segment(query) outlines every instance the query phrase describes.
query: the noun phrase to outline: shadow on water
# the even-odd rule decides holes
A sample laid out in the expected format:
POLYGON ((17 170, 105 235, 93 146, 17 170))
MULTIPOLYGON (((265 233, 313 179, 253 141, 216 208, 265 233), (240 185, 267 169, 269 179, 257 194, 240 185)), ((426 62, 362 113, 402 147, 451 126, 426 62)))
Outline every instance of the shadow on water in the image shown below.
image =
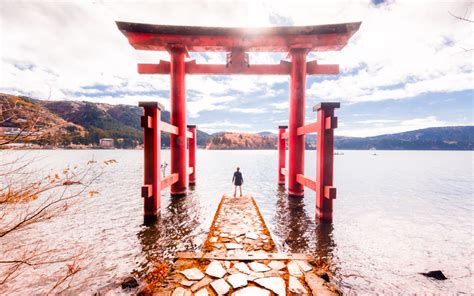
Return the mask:
POLYGON ((141 244, 142 252, 145 256, 145 261, 141 265, 142 268, 147 269, 150 262, 154 260, 171 260, 178 251, 197 251, 201 246, 196 242, 195 235, 195 231, 201 223, 200 218, 199 199, 194 192, 192 192, 185 197, 170 198, 169 195, 162 196, 162 203, 166 197, 170 202, 164 207, 163 203, 160 217, 154 222, 145 221, 141 230, 137 235, 141 244))

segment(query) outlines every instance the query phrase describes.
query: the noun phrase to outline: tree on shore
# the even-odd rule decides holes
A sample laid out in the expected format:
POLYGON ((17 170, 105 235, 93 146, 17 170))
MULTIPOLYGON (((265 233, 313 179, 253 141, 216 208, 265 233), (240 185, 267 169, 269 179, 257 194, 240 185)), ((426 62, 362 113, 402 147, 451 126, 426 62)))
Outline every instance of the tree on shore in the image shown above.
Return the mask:
MULTIPOLYGON (((24 234, 33 227, 37 227, 46 222, 64 214, 75 205, 86 198, 96 196, 98 192, 90 188, 100 175, 104 166, 112 164, 114 160, 99 162, 93 160, 89 161, 82 166, 66 167, 59 171, 46 173, 37 165, 35 160, 4 149, 6 145, 27 139, 34 139, 41 127, 36 126, 41 116, 24 120, 16 135, 0 136, 0 212, 0 294, 6 290, 8 285, 13 283, 16 277, 34 270, 46 273, 48 277, 54 280, 46 294, 59 293, 71 287, 75 275, 82 270, 84 260, 87 255, 87 250, 82 249, 72 250, 66 250, 60 247, 36 243, 30 243, 24 234), (22 241, 29 242, 22 245, 18 245, 22 241)), ((10 102, 0 105, 0 126, 7 122, 11 122, 19 114, 20 102, 10 102)))

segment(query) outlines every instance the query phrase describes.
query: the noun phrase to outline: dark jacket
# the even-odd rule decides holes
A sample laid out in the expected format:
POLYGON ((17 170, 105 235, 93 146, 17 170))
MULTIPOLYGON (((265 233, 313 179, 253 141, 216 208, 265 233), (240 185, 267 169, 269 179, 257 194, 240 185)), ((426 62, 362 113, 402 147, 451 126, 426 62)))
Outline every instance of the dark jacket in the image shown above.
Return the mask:
POLYGON ((243 184, 243 180, 242 173, 239 171, 235 171, 237 172, 234 172, 233 178, 232 180, 235 186, 239 186, 243 184))

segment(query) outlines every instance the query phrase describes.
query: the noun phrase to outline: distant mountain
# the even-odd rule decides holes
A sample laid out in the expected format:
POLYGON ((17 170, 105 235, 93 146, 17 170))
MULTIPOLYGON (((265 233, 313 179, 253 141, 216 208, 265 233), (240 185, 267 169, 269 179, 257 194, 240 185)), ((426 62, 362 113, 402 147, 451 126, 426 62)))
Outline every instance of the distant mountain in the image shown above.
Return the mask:
POLYGON ((400 133, 361 138, 345 137, 336 138, 336 149, 361 149, 396 150, 474 150, 474 126, 454 126, 452 127, 435 127, 400 133))
MULTIPOLYGON (((97 145, 100 138, 114 138, 117 148, 127 148, 134 147, 143 142, 142 136, 143 132, 140 126, 140 117, 143 111, 141 107, 126 105, 115 105, 77 101, 50 101, 34 100, 28 97, 0 94, 0 119, 0 127, 13 128, 25 126, 31 121, 35 121, 41 135, 35 142, 57 146, 72 144, 97 145)), ((455 126, 451 127, 438 127, 387 135, 361 138, 351 137, 336 137, 335 142, 336 149, 368 149, 391 150, 474 150, 474 126, 455 126)), ((267 131, 256 134, 220 132, 211 135, 197 129, 197 145, 209 149, 277 149, 277 135, 267 131)), ((306 149, 314 149, 316 145, 316 137, 314 133, 305 137, 306 149)), ((162 145, 169 146, 169 134, 162 133, 162 145)), ((169 122, 170 115, 169 111, 162 111, 162 121, 169 122)))
MULTIPOLYGON (((10 113, 2 112, 7 117, 13 119, 0 122, 0 126, 7 127, 20 127, 28 121, 37 120, 36 129, 43 131, 47 129, 48 133, 39 140, 32 141, 40 144, 58 146, 72 144, 97 145, 100 138, 115 138, 115 146, 119 148, 131 148, 143 143, 143 132, 140 126, 140 117, 143 113, 143 109, 137 106, 125 105, 114 105, 81 101, 49 101, 32 99, 28 97, 0 94, 0 104, 2 111, 11 109, 10 113), (16 108, 10 108, 6 106, 13 106, 16 108)), ((207 144, 210 134, 197 130, 197 144, 202 147, 207 144)), ((161 120, 169 123, 170 115, 169 111, 162 111, 161 120)), ((169 135, 162 132, 162 145, 169 146, 169 135)))
POLYGON ((72 134, 83 136, 86 134, 85 129, 81 126, 68 121, 38 104, 33 100, 27 97, 4 94, 0 94, 0 136, 6 140, 10 140, 21 134, 22 139, 28 141, 34 141, 40 144, 45 144, 60 145, 66 137, 72 134))
MULTIPOLYGON (((125 105, 114 105, 98 103, 71 101, 37 101, 42 105, 52 112, 57 114, 66 120, 85 127, 88 132, 89 141, 85 142, 98 143, 100 138, 106 138, 123 139, 123 145, 125 148, 132 147, 143 143, 143 131, 140 125, 140 117, 143 113, 143 108, 137 106, 125 105)), ((210 135, 197 129, 197 146, 206 146, 210 135)), ((170 143, 170 138, 168 133, 161 133, 161 141, 163 146, 169 147, 170 143)), ((167 111, 162 111, 161 116, 161 120, 168 123, 170 122, 170 113, 167 111)))
MULTIPOLYGON (((371 137, 353 137, 335 136, 335 149, 360 150, 376 149, 381 150, 474 150, 474 126, 453 126, 451 127, 435 127, 400 133, 383 135, 371 137)), ((305 139, 306 149, 316 149, 316 134, 308 134, 305 139)), ((276 141, 277 135, 269 132, 258 133, 258 135, 275 138, 274 146, 276 150, 277 145, 276 141)))
POLYGON ((140 116, 143 111, 139 108, 134 106, 102 104, 78 101, 43 101, 39 100, 35 102, 65 120, 81 126, 87 131, 86 135, 71 137, 71 142, 78 144, 98 144, 100 138, 114 138, 116 146, 126 148, 133 147, 142 142, 142 132, 140 128, 140 116), (117 141, 117 139, 123 139, 123 141, 117 141))
POLYGON ((278 135, 271 132, 265 131, 257 133, 259 135, 264 136, 277 137, 278 135))

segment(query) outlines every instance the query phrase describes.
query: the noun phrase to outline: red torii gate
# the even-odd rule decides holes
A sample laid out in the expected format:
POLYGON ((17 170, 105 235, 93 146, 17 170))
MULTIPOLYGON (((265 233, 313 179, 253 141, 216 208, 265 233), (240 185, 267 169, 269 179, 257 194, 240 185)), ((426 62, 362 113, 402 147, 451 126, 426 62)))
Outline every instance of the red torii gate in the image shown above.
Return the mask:
POLYGON ((237 28, 180 26, 157 25, 122 22, 116 22, 119 29, 127 38, 130 44, 137 50, 169 51, 171 61, 161 61, 157 64, 138 64, 138 73, 143 74, 170 74, 171 80, 171 125, 160 121, 160 112, 164 108, 158 103, 143 102, 139 105, 145 108, 141 123, 144 128, 145 184, 142 188, 142 195, 145 199, 145 217, 152 218, 156 216, 160 206, 160 190, 171 185, 171 196, 177 196, 186 194, 188 183, 195 181, 195 125, 187 132, 186 127, 185 74, 246 75, 290 75, 290 92, 289 129, 280 126, 278 183, 285 185, 285 174, 288 179, 288 195, 303 197, 305 185, 316 192, 317 216, 323 220, 332 220, 332 201, 337 193, 332 185, 333 173, 333 129, 337 127, 337 119, 334 115, 334 109, 339 107, 339 103, 321 103, 313 109, 317 112, 317 122, 305 126, 305 99, 306 75, 339 74, 339 65, 321 65, 314 61, 306 61, 307 54, 312 51, 326 51, 341 50, 360 26, 361 22, 326 25, 293 27, 237 28), (318 132, 317 172, 316 181, 304 176, 304 155, 305 147, 304 134, 318 132), (171 175, 160 181, 160 131, 170 132, 171 136, 170 142, 171 156, 171 175), (287 52, 291 61, 282 61, 278 64, 250 65, 247 52, 287 52), (190 52, 228 52, 226 64, 197 64, 195 60, 185 61, 190 52), (288 139, 289 161, 287 170, 285 166, 286 143, 284 139, 288 139), (190 138, 189 143, 189 169, 187 165, 186 138, 190 138))

